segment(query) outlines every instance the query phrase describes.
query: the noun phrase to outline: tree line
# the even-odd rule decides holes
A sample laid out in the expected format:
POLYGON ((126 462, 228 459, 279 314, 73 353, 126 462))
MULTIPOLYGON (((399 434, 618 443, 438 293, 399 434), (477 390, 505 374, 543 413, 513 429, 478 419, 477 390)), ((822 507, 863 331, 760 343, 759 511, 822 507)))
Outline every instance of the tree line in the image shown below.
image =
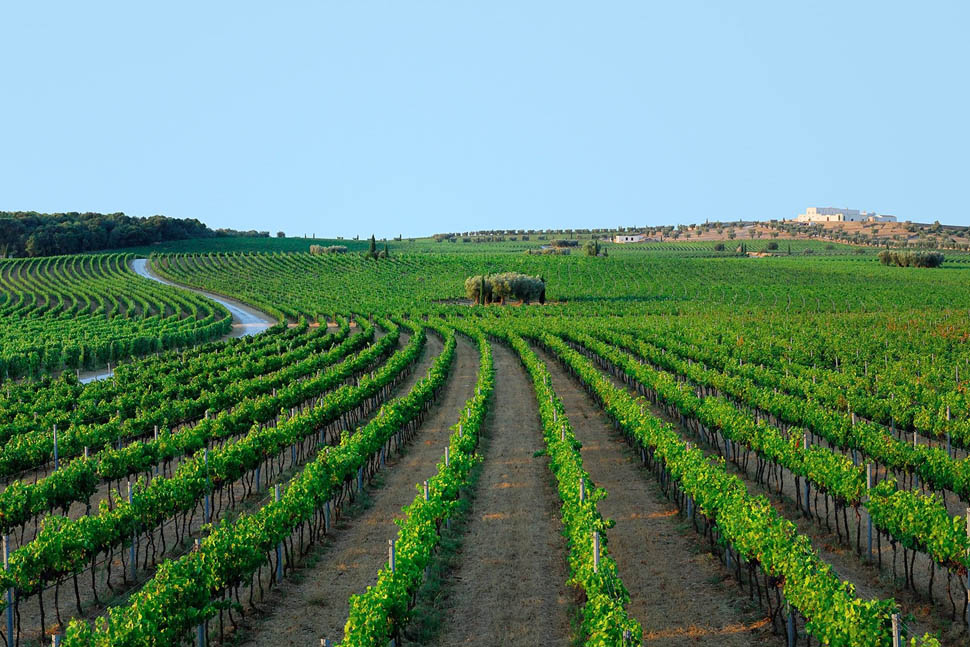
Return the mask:
POLYGON ((34 212, 0 212, 0 257, 30 257, 58 255, 145 245, 167 241, 224 236, 269 236, 268 232, 244 232, 228 229, 212 230, 197 219, 177 219, 158 215, 146 218, 133 217, 120 213, 105 214, 88 212, 84 213, 73 212, 46 214, 34 212))

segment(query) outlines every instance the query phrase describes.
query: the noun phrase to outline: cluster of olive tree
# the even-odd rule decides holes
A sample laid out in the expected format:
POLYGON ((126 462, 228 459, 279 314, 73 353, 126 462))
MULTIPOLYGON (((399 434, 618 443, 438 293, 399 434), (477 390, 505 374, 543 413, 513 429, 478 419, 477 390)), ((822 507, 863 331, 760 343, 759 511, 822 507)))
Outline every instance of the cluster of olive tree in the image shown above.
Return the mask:
POLYGON ((545 282, 543 278, 512 272, 490 275, 479 275, 468 277, 465 282, 466 297, 481 305, 497 302, 504 305, 506 299, 516 299, 523 303, 537 301, 541 304, 545 303, 545 282))
POLYGON ((345 253, 349 250, 347 246, 339 245, 326 246, 314 245, 310 245, 309 250, 311 254, 319 255, 326 254, 334 254, 345 253))
POLYGON ((579 247, 579 240, 561 239, 553 239, 549 241, 549 245, 553 247, 579 247))
POLYGON ((902 267, 939 267, 944 262, 944 254, 937 252, 918 252, 904 251, 882 250, 878 255, 880 262, 884 265, 896 265, 902 267))

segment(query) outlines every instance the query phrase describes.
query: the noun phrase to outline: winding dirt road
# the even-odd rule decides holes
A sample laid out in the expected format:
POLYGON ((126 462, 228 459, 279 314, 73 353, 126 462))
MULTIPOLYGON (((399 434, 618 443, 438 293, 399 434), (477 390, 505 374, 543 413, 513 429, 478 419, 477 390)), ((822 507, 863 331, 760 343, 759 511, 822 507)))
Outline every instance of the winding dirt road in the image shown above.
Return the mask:
MULTIPOLYGON (((196 293, 218 303, 227 309, 232 315, 232 330, 225 338, 241 337, 261 333, 277 323, 274 317, 249 305, 234 299, 175 283, 159 276, 150 267, 146 258, 133 259, 130 266, 135 273, 144 278, 181 289, 196 293)), ((95 370, 81 372, 79 377, 81 383, 89 383, 94 381, 108 378, 113 376, 113 371, 103 368, 95 370)))

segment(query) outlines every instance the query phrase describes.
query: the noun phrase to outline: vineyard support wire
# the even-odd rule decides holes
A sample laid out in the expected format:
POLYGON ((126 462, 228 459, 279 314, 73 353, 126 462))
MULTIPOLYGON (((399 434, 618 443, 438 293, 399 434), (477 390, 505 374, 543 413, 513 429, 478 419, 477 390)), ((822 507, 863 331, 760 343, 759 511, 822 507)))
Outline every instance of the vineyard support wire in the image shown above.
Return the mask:
MULTIPOLYGON (((283 576, 282 553, 283 544, 281 542, 276 545, 276 556, 277 560, 276 575, 277 583, 282 583, 283 576)), ((274 488, 275 492, 275 502, 279 502, 281 498, 280 484, 276 484, 274 488)))
MULTIPOLYGON (((873 528, 871 515, 867 514, 867 533, 868 555, 868 559, 870 563, 873 561, 873 545, 872 547, 873 528)), ((869 494, 873 484, 873 467, 871 463, 867 463, 866 470, 866 503, 868 506, 869 494)))

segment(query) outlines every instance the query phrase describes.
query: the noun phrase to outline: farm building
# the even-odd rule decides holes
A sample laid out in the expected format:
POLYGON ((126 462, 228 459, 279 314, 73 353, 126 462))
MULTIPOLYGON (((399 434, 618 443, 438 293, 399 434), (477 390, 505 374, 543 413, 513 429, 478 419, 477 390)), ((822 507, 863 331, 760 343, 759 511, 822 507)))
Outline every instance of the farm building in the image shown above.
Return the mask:
POLYGON ((648 240, 645 234, 618 234, 614 236, 613 241, 615 243, 633 243, 644 242, 648 240))
POLYGON ((808 207, 806 212, 797 216, 795 220, 801 222, 896 222, 896 217, 888 215, 881 215, 870 212, 844 208, 820 207, 808 207))

